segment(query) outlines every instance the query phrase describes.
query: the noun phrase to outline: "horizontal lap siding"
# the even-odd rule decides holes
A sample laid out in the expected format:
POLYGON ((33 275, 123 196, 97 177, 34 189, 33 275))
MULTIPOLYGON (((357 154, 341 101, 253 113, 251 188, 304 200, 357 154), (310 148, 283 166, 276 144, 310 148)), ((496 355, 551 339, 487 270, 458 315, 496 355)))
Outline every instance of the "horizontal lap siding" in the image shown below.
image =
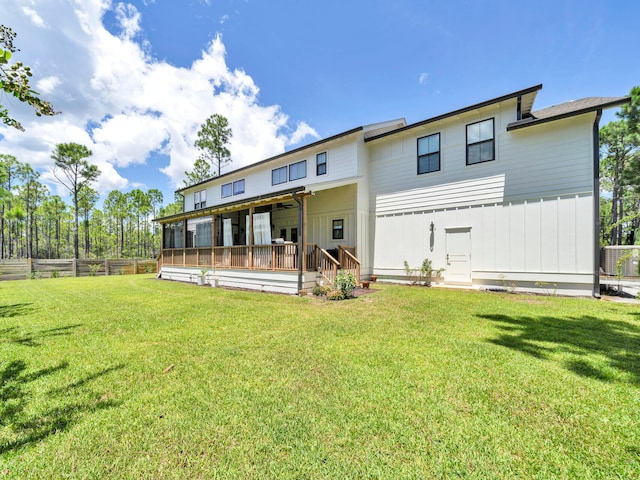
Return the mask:
POLYGON ((205 189, 207 197, 207 207, 232 202, 240 201, 258 196, 295 188, 301 186, 311 189, 315 184, 356 177, 358 169, 358 150, 356 136, 353 136, 303 152, 298 152, 290 157, 278 159, 261 165, 253 169, 244 170, 234 174, 230 174, 220 179, 215 179, 208 183, 184 191, 185 199, 185 211, 192 211, 194 207, 194 192, 205 189), (307 160, 307 176, 304 178, 275 185, 272 185, 272 170, 298 162, 307 160), (245 193, 233 196, 221 198, 221 185, 241 179, 245 179, 245 193), (327 151, 327 174, 316 176, 316 154, 327 151))
POLYGON ((418 209, 441 208, 488 203, 516 201, 570 194, 584 194, 592 191, 592 147, 591 132, 593 115, 589 114, 511 132, 506 132, 506 124, 513 119, 509 110, 494 107, 483 114, 477 113, 467 117, 409 131, 370 143, 371 201, 379 207, 377 214, 399 213, 418 209), (466 165, 465 125, 492 116, 496 117, 496 160, 474 165, 466 165), (441 133, 441 171, 417 175, 417 138, 434 133, 441 133), (493 180, 503 177, 503 190, 499 191, 493 180))
POLYGON ((418 189, 377 196, 376 201, 376 211, 377 215, 404 213, 414 211, 431 210, 489 203, 502 202, 504 194, 504 176, 497 176, 418 189))

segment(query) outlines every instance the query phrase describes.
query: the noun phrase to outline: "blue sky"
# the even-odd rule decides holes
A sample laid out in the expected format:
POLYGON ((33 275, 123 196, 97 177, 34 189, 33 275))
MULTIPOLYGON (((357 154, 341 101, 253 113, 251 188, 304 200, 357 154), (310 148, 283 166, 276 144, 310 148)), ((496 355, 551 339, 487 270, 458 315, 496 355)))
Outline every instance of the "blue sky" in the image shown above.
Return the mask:
MULTIPOLYGON (((540 83, 544 85, 534 109, 584 97, 625 95, 640 82, 635 21, 640 15, 640 1, 555 0, 534 2, 389 0, 308 2, 273 0, 142 0, 118 2, 105 0, 4 0, 2 23, 15 29, 20 52, 14 57, 33 67, 35 87, 63 113, 53 118, 35 118, 28 109, 4 96, 1 101, 28 129, 23 133, 0 127, 0 153, 9 153, 37 168, 54 192, 62 193, 52 180, 50 154, 57 143, 73 141, 89 146, 95 154, 89 159, 103 171, 97 186, 102 195, 112 189, 157 188, 171 201, 175 188, 182 186, 183 173, 198 156, 192 144, 199 125, 212 113, 224 114, 230 121, 234 134, 231 145, 233 169, 358 126, 403 117, 412 123, 540 83)), ((603 122, 615 119, 610 111, 603 122)))

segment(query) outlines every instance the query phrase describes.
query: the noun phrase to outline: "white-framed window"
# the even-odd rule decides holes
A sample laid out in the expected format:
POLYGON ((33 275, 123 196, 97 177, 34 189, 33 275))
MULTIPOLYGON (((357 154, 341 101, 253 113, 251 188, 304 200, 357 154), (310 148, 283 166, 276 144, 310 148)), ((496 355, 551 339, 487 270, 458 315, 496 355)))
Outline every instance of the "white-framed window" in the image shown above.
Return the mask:
POLYGON ((221 197, 224 198, 229 197, 233 195, 239 195, 245 193, 245 179, 241 179, 233 182, 230 182, 221 186, 221 197))
POLYGON ((417 173, 422 174, 434 172, 440 170, 440 136, 439 132, 434 134, 423 137, 417 139, 417 173))
POLYGON ((288 182, 287 181, 287 166, 282 167, 278 168, 272 170, 272 185, 275 185, 288 182))
POLYGON ((245 181, 246 180, 242 179, 233 182, 233 195, 237 195, 242 194, 245 192, 245 181))
POLYGON ((323 175, 327 173, 327 152, 323 152, 316 155, 316 175, 318 176, 323 175))
POLYGON ((467 165, 481 163, 495 160, 495 139, 494 118, 481 121, 466 125, 466 155, 467 165))
POLYGON ((297 162, 289 165, 289 181, 292 181, 307 177, 307 160, 302 160, 304 161, 297 162))
POLYGON ((206 206, 206 190, 202 190, 194 192, 194 209, 198 209, 205 208, 206 206))

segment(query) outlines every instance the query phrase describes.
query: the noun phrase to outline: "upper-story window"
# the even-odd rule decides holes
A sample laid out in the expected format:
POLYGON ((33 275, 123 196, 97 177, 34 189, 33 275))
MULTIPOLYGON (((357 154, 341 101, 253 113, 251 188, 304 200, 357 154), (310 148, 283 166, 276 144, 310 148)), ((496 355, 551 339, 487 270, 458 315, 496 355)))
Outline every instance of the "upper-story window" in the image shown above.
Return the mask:
POLYGON ((494 118, 466 125, 466 150, 467 165, 491 161, 495 159, 495 143, 494 118))
POLYGON ((316 155, 316 175, 318 176, 323 175, 327 173, 327 152, 323 152, 316 155))
POLYGON ((237 195, 242 194, 245 192, 245 181, 246 180, 243 179, 236 181, 233 182, 233 195, 237 195))
POLYGON ((234 195, 244 194, 245 190, 245 180, 241 179, 236 181, 221 185, 221 197, 224 198, 234 195))
POLYGON ((291 181, 300 179, 306 177, 307 173, 307 164, 306 160, 304 160, 299 162, 289 165, 289 180, 291 181))
POLYGON ((194 194, 194 209, 198 209, 206 207, 206 190, 199 190, 201 191, 196 191, 194 194))
POLYGON ((287 166, 286 166, 278 168, 272 170, 272 185, 275 185, 287 182, 287 166))
POLYGON ((421 174, 433 172, 440 170, 440 134, 436 133, 428 136, 422 137, 417 139, 417 173, 421 174))

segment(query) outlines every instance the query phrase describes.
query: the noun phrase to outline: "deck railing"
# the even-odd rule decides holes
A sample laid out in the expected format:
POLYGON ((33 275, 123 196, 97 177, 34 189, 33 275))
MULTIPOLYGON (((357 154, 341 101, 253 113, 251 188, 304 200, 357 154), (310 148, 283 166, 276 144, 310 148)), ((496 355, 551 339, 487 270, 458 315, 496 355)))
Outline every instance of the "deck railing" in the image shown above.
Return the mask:
POLYGON ((340 265, 337 260, 333 257, 324 249, 316 245, 315 247, 317 263, 317 271, 329 282, 334 284, 340 265))
POLYGON ((360 282, 360 268, 361 264, 359 260, 355 257, 355 247, 346 247, 338 246, 338 259, 341 268, 350 273, 354 275, 357 284, 361 283, 360 282))
MULTIPOLYGON (((241 269, 287 271, 297 271, 299 263, 297 244, 273 244, 269 245, 185 248, 163 249, 158 259, 158 268, 163 265, 223 269, 241 269)), ((355 247, 339 247, 338 252, 339 260, 330 255, 327 251, 314 244, 305 244, 303 269, 307 271, 317 271, 329 282, 334 282, 338 272, 341 268, 353 274, 359 284, 360 270, 360 263, 353 253, 355 247)))

